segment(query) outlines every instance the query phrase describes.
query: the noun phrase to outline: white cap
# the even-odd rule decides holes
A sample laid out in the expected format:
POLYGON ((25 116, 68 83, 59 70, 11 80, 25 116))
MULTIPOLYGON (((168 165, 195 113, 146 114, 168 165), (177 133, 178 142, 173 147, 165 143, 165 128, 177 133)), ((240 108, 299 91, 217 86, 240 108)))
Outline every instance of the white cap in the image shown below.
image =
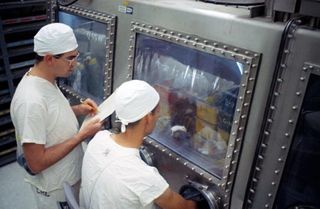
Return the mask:
POLYGON ((157 91, 150 85, 147 82, 139 80, 133 80, 125 82, 119 86, 115 93, 115 106, 114 104, 116 115, 122 124, 121 128, 121 132, 125 132, 125 126, 131 123, 135 122, 139 120, 152 111, 156 106, 159 103, 160 97, 157 91))
POLYGON ((61 23, 51 23, 41 28, 38 32, 34 37, 34 52, 36 52, 39 56, 43 56, 47 54, 49 54, 56 55, 75 50, 78 46, 76 38, 73 32, 72 28, 65 24, 61 23))

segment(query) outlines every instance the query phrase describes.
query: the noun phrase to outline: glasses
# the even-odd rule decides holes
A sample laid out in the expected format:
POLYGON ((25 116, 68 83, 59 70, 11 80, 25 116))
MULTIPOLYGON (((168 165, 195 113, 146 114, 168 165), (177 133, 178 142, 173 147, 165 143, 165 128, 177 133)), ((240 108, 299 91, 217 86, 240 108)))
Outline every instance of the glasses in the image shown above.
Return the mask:
MULTIPOLYGON (((76 56, 72 55, 73 56, 63 57, 64 60, 68 62, 70 66, 71 66, 73 62, 77 61, 78 58, 80 54, 79 51, 76 56)), ((61 57, 65 54, 60 54, 58 55, 53 55, 54 58, 58 59, 63 58, 61 57)))

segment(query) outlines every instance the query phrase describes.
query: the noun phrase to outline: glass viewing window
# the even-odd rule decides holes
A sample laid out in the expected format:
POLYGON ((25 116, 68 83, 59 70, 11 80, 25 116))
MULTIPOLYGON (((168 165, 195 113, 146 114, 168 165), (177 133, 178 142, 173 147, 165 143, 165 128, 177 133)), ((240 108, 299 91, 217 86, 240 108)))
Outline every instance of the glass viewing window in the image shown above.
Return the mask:
POLYGON ((79 46, 78 50, 80 54, 77 60, 78 62, 76 69, 67 79, 64 79, 64 83, 85 97, 89 97, 94 99, 96 101, 102 101, 104 97, 104 92, 105 86, 104 86, 106 55, 106 38, 108 34, 106 34, 106 24, 83 17, 77 16, 63 11, 59 11, 59 21, 68 25, 73 28, 79 46))
POLYGON ((160 95, 160 116, 155 129, 150 137, 169 148, 178 154, 221 179, 222 176, 225 158, 236 105, 243 68, 242 64, 219 56, 163 40, 151 37, 143 34, 137 33, 136 38, 134 71, 133 74, 134 79, 139 79, 147 81, 156 88, 160 95))

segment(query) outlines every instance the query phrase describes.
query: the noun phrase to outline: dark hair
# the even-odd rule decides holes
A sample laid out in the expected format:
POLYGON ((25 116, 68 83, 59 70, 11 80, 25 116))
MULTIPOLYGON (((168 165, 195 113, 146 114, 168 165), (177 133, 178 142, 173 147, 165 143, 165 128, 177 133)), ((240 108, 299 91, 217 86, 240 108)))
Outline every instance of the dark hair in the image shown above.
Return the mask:
MULTIPOLYGON (((140 119, 139 120, 128 124, 127 127, 128 128, 136 126, 140 121, 142 118, 140 119)), ((159 105, 159 102, 153 109, 150 113, 153 115, 155 114, 155 112, 159 105)))
MULTIPOLYGON (((41 56, 36 53, 35 54, 35 64, 37 64, 41 62, 42 60, 43 62, 44 56, 41 56)), ((57 60, 58 59, 62 56, 64 55, 62 54, 56 54, 58 55, 53 55, 53 58, 54 56, 57 60)))
POLYGON ((40 63, 43 59, 45 57, 38 55, 36 52, 35 54, 35 64, 36 64, 40 63))

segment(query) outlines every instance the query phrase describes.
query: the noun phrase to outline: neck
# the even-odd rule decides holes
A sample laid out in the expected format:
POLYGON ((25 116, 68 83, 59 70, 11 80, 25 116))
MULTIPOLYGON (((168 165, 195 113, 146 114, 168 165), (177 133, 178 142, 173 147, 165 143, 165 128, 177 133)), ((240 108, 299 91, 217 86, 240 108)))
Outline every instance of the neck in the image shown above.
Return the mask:
POLYGON ((53 84, 55 83, 55 81, 56 77, 53 75, 48 72, 50 72, 49 69, 47 69, 43 64, 42 66, 39 62, 39 64, 35 64, 31 69, 29 72, 29 75, 36 76, 44 79, 48 81, 53 84))
POLYGON ((131 129, 127 129, 125 133, 122 133, 114 135, 113 138, 117 144, 118 144, 125 147, 132 148, 138 148, 142 145, 144 136, 143 133, 135 128, 131 129))

